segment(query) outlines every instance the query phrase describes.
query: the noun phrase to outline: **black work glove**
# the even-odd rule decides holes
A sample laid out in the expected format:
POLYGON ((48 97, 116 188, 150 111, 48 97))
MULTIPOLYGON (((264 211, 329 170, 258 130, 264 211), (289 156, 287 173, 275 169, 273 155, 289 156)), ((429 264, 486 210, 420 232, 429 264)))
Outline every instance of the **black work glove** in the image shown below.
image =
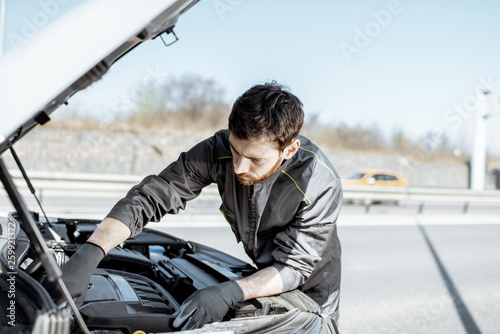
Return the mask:
MULTIPOLYGON (((98 246, 91 243, 84 243, 61 268, 62 274, 62 278, 68 290, 73 298, 76 298, 75 302, 78 307, 84 302, 91 276, 99 263, 105 255, 103 249, 98 246)), ((62 295, 56 282, 50 282, 45 278, 42 283, 52 294, 58 304, 62 302, 62 295)))
POLYGON ((179 314, 172 325, 177 328, 183 326, 181 330, 188 330, 201 327, 205 324, 222 320, 223 316, 227 313, 230 307, 244 300, 244 295, 242 290, 236 282, 231 280, 223 283, 212 286, 199 290, 186 299, 181 306, 179 314))

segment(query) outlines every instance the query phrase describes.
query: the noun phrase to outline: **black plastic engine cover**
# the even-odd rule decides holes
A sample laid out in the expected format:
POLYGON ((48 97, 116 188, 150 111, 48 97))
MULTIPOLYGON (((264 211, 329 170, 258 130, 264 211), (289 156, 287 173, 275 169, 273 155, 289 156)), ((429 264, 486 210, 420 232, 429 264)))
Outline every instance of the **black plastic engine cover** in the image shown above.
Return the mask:
POLYGON ((167 291, 157 283, 140 275, 109 269, 97 269, 91 279, 85 300, 80 310, 89 329, 95 328, 104 329, 119 329, 127 333, 132 333, 138 330, 146 332, 167 332, 173 330, 172 323, 175 318, 175 314, 179 309, 179 305, 167 291))

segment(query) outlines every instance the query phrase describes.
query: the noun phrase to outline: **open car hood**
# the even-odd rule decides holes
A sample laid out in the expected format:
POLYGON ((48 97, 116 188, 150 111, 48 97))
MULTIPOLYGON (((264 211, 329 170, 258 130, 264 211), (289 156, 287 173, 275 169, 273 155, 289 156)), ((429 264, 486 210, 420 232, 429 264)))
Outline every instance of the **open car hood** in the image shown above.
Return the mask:
POLYGON ((165 32, 171 32, 179 16, 199 0, 150 0, 146 2, 134 0, 92 0, 84 3, 71 12, 51 24, 16 52, 12 51, 0 59, 0 111, 2 118, 0 125, 0 155, 35 126, 47 122, 51 113, 62 104, 67 102, 73 94, 100 79, 119 58, 144 41, 155 38, 165 32))

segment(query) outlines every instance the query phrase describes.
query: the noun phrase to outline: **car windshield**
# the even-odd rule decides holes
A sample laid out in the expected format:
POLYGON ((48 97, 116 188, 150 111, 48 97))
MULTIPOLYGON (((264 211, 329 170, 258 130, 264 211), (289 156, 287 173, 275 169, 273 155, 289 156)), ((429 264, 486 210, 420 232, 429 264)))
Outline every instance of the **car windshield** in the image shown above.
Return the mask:
POLYGON ((356 179, 360 179, 367 173, 361 173, 357 172, 355 173, 354 173, 347 177, 347 179, 356 180, 356 179))

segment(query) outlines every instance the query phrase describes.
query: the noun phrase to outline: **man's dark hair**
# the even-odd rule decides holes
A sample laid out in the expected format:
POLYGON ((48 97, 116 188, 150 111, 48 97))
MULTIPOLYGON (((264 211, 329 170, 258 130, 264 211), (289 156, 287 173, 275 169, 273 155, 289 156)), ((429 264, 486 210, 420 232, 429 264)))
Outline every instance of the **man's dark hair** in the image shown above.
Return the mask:
POLYGON ((277 146, 278 150, 283 151, 295 138, 298 134, 303 124, 304 115, 301 101, 283 86, 274 81, 268 83, 256 85, 252 87, 241 95, 235 102, 230 113, 228 125, 229 129, 234 136, 242 140, 253 140, 265 135, 277 146))

